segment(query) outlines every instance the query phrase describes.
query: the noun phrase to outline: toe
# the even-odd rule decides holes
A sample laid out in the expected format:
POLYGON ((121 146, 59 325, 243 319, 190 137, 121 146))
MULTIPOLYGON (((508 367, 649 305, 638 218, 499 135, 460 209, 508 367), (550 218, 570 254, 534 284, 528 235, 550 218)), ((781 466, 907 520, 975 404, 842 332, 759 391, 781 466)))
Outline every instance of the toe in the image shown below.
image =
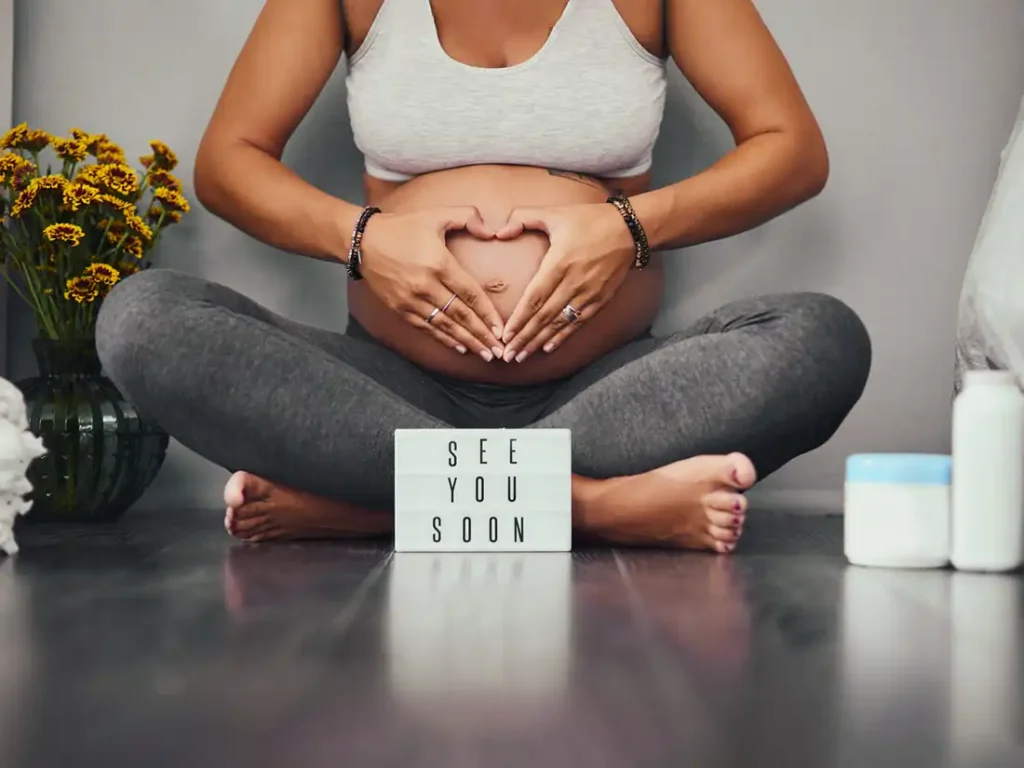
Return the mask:
POLYGON ((231 507, 227 507, 224 519, 224 525, 225 529, 228 533, 232 533, 234 525, 235 520, 234 511, 231 507))
POLYGON ((712 538, 719 542, 729 544, 735 543, 739 539, 740 531, 733 527, 724 527, 713 524, 709 526, 708 531, 712 538))
POLYGON ((704 503, 707 508, 732 515, 742 516, 746 514, 747 506, 747 501, 744 495, 727 491, 715 491, 708 494, 704 497, 704 503))
POLYGON ((241 538, 246 538, 264 528, 270 527, 274 523, 265 515, 259 514, 236 521, 231 530, 233 534, 241 538))
POLYGON ((236 509, 241 507, 245 502, 245 488, 247 473, 243 472, 236 472, 229 478, 224 490, 224 501, 227 507, 236 509))
POLYGON ((756 470, 750 459, 742 453, 732 453, 727 457, 729 461, 729 477, 728 482, 732 487, 743 490, 751 488, 756 481, 756 470))
POLYGON ((273 485, 262 478, 247 472, 236 472, 229 479, 224 490, 224 499, 227 506, 245 515, 243 511, 254 502, 266 500, 271 494, 273 490, 273 485))
POLYGON ((739 514, 712 509, 707 509, 706 514, 707 520, 711 526, 722 529, 726 529, 737 530, 742 528, 744 524, 745 518, 742 514, 739 514))

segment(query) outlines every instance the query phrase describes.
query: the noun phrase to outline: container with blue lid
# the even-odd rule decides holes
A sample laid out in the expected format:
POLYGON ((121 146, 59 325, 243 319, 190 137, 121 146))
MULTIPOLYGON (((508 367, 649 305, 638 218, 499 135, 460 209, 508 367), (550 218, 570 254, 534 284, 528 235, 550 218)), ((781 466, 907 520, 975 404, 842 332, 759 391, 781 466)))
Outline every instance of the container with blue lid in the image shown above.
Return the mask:
POLYGON ((944 567, 950 560, 950 488, 952 464, 949 455, 898 453, 852 454, 847 460, 844 494, 844 551, 849 561, 856 565, 883 567, 923 568, 944 567))

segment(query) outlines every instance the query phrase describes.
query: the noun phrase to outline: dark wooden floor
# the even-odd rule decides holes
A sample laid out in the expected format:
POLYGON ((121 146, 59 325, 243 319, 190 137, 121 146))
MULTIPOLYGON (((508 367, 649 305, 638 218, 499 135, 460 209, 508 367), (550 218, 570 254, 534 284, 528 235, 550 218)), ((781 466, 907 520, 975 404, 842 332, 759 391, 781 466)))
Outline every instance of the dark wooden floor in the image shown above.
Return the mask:
POLYGON ((1024 577, 858 570, 844 565, 840 519, 758 515, 736 557, 605 551, 527 555, 399 555, 377 546, 297 545, 251 548, 232 545, 215 514, 132 515, 113 529, 22 528, 23 554, 0 562, 0 765, 11 768, 63 766, 311 768, 377 766, 618 768, 748 766, 884 768, 1024 765, 1024 577))

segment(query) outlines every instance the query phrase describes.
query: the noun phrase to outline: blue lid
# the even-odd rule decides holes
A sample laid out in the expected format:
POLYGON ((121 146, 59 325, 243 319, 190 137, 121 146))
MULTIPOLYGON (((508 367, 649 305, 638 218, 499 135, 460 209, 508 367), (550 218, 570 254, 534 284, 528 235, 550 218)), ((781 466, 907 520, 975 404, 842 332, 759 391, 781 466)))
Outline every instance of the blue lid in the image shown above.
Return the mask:
POLYGON ((929 454, 914 454, 881 453, 877 454, 857 454, 849 456, 846 463, 846 482, 949 485, 951 477, 951 457, 947 455, 929 454))

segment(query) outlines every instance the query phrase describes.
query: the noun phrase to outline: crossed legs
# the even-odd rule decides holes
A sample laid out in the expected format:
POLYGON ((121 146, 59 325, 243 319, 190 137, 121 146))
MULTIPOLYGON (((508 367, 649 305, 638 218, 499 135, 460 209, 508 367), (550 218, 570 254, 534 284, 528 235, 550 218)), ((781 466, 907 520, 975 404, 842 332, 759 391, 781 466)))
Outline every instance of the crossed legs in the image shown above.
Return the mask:
MULTIPOLYGON (((381 345, 288 321, 226 287, 167 270, 149 270, 124 281, 106 299, 97 327, 97 347, 108 374, 136 406, 190 449, 235 473, 225 490, 230 530, 253 542, 284 537, 380 535, 390 531, 394 429, 447 427, 453 406, 436 380, 381 345)), ((802 293, 771 296, 731 303, 671 337, 637 341, 602 357, 562 385, 534 427, 567 427, 573 432, 574 521, 580 531, 608 541, 661 544, 730 551, 743 525, 746 489, 793 458, 821 445, 833 434, 862 393, 870 365, 870 342, 862 324, 850 308, 826 295, 802 293)))

